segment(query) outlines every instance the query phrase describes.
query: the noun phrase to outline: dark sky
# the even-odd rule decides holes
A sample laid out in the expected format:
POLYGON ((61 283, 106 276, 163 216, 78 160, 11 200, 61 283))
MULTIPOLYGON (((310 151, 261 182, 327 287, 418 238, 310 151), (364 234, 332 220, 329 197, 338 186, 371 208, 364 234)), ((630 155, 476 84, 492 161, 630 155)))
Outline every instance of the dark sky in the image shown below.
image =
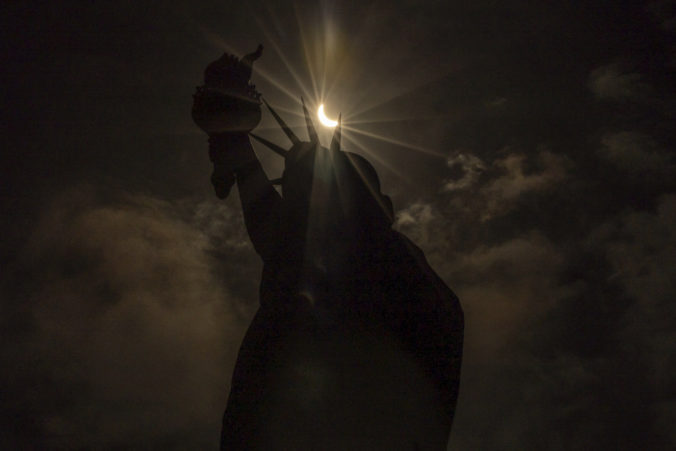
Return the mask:
MULTIPOLYGON (((191 97, 206 65, 227 50, 243 55, 261 42, 266 47, 253 78, 260 91, 294 125, 301 125, 299 95, 314 107, 324 101, 329 117, 342 112, 346 127, 344 147, 372 160, 397 211, 397 227, 422 247, 435 270, 459 296, 466 314, 466 346, 460 396, 450 447, 459 450, 673 449, 676 445, 676 298, 676 157, 676 6, 673 2, 477 1, 287 2, 51 2, 7 1, 0 6, 2 167, 1 183, 0 269, 0 448, 49 449, 215 449, 237 347, 256 307, 261 265, 247 238, 236 194, 221 202, 212 193, 206 137, 190 120, 191 97)), ((265 149, 256 148, 271 177, 279 176, 282 161, 265 149)), ((259 134, 287 145, 266 111, 259 134)))

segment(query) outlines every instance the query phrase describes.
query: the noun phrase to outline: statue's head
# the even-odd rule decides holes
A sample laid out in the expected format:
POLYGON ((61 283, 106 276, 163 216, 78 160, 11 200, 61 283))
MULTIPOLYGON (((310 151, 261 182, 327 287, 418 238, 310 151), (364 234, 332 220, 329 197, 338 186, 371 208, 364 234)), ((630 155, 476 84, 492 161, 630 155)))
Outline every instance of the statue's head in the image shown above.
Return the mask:
MULTIPOLYGON (((277 146, 273 150, 285 156, 285 167, 281 183, 283 201, 286 210, 307 220, 308 233, 314 227, 319 227, 329 232, 334 231, 341 234, 350 231, 369 232, 389 229, 392 223, 393 214, 391 200, 380 191, 380 183, 374 167, 363 157, 355 153, 345 152, 340 149, 341 135, 341 119, 339 118, 329 149, 320 145, 316 131, 307 109, 303 103, 303 108, 310 141, 300 141, 279 116, 267 105, 293 144, 287 152, 277 146)), ((270 147, 271 143, 253 134, 252 136, 270 147)))

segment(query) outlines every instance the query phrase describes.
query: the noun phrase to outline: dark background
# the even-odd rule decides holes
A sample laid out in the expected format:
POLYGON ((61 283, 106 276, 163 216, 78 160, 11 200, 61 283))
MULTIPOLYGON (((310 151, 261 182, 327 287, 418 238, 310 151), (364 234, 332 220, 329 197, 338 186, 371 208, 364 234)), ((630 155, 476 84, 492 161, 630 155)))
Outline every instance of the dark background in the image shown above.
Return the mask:
MULTIPOLYGON (((0 5, 2 168, 1 181, 0 272, 0 446, 4 449, 215 449, 237 348, 256 306, 261 266, 244 230, 237 195, 218 202, 211 189, 206 137, 190 120, 191 97, 206 65, 227 50, 243 56, 261 42, 266 50, 255 66, 254 83, 291 124, 301 126, 299 95, 314 108, 324 101, 329 116, 344 115, 346 149, 366 155, 376 166, 397 211, 397 226, 424 249, 432 266, 459 295, 466 313, 466 344, 460 399, 449 447, 462 450, 674 449, 676 414, 676 304, 676 199, 674 145, 676 110, 676 9, 674 3, 478 1, 468 2, 236 2, 4 2, 0 5)), ((265 111, 259 133, 286 146, 286 140, 265 111)), ((282 162, 267 149, 256 148, 271 177, 279 176, 282 162)))

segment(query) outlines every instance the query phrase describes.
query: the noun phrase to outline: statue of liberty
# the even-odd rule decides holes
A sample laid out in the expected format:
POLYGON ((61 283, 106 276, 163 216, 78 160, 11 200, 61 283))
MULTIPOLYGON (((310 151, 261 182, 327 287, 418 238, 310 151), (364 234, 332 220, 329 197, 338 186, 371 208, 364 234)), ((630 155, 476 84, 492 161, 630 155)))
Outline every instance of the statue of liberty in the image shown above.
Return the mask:
POLYGON ((247 232, 264 264, 260 287, 260 306, 241 344, 231 383, 221 434, 221 450, 446 450, 458 394, 463 341, 464 316, 457 297, 430 267, 420 249, 393 228, 392 201, 382 193, 376 170, 364 157, 341 149, 341 118, 328 148, 321 146, 309 112, 303 103, 308 140, 301 139, 267 103, 250 82, 253 63, 263 52, 261 47, 240 60, 228 54, 209 65, 194 100, 193 120, 209 134, 209 155, 215 167, 211 180, 218 197, 225 198, 237 182, 247 232), (284 158, 284 173, 280 179, 269 181, 251 146, 250 136, 284 158), (290 141, 288 149, 251 133, 260 120, 263 102, 290 141), (281 196, 272 185, 281 184, 281 196))

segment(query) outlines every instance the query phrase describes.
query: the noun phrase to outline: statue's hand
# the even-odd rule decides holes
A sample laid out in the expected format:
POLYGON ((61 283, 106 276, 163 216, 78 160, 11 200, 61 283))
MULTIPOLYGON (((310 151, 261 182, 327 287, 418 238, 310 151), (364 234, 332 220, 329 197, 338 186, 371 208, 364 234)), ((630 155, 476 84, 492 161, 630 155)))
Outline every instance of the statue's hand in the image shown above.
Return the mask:
POLYGON ((209 135, 233 132, 247 133, 258 125, 261 119, 260 100, 260 95, 250 81, 253 62, 261 55, 263 48, 260 44, 256 51, 246 55, 240 60, 234 56, 226 53, 207 67, 204 74, 204 85, 198 87, 194 97, 192 116, 195 123, 209 135))

